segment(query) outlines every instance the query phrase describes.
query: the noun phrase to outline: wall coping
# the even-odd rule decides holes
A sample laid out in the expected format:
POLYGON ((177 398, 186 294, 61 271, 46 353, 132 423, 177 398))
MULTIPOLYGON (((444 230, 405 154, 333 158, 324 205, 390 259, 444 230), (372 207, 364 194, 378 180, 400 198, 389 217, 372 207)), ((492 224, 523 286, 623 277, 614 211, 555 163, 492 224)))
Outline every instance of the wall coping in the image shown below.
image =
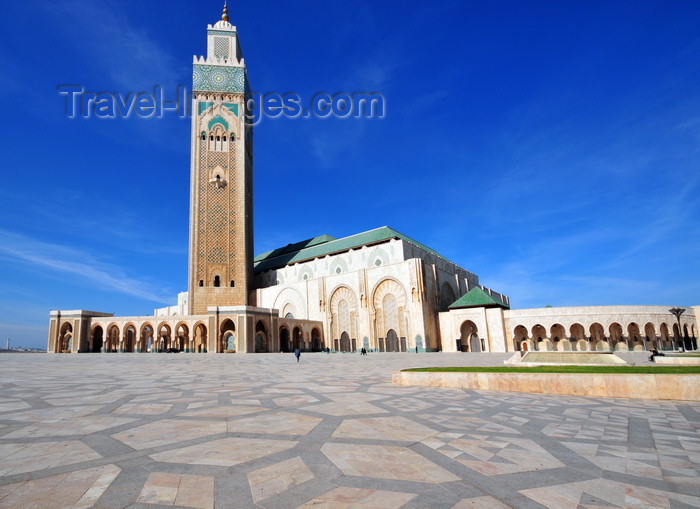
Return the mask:
POLYGON ((463 389, 579 396, 663 400, 700 401, 700 375, 692 374, 615 374, 567 373, 561 374, 547 373, 439 372, 392 372, 393 385, 442 387, 463 389))

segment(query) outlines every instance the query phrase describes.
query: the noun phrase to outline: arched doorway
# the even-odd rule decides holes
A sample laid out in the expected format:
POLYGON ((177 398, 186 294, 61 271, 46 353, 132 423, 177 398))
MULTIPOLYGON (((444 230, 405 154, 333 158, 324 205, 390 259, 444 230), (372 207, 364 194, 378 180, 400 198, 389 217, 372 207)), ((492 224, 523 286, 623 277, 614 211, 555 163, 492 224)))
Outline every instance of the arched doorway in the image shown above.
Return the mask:
POLYGON ((98 325, 93 328, 91 332, 91 336, 89 346, 89 352, 96 353, 100 352, 102 348, 103 342, 103 336, 104 332, 101 326, 98 325))
POLYGON ((194 338, 194 348, 195 352, 200 353, 207 353, 207 330, 205 324, 201 323, 196 324, 194 330, 195 331, 194 338))
POLYGON ((513 347, 515 351, 528 351, 528 342, 527 344, 528 336, 528 332, 526 327, 522 325, 519 325, 515 327, 513 334, 513 347))
POLYGON ((564 351, 571 350, 571 346, 566 335, 565 328, 560 323, 556 323, 550 327, 550 336, 555 350, 560 351, 564 351))
POLYGON ((637 323, 632 322, 628 325, 627 329, 630 346, 630 350, 637 351, 641 351, 645 350, 645 346, 641 336, 640 329, 637 323))
POLYGON ((618 322, 613 322, 609 327, 611 346, 615 351, 628 351, 629 349, 626 343, 623 338, 622 327, 618 322))
POLYGON ((190 346, 189 329, 187 325, 183 321, 176 326, 176 339, 177 347, 180 351, 189 352, 190 350, 190 346))
POLYGON ((374 313, 373 319, 378 342, 379 350, 390 352, 407 351, 407 340, 410 336, 409 324, 410 318, 407 309, 406 291, 401 283, 394 279, 386 278, 378 283, 372 293, 371 302, 371 309, 374 313))
POLYGON ((663 349, 673 349, 673 344, 671 339, 669 333, 668 327, 666 323, 662 323, 660 326, 660 338, 663 349))
POLYGON ((231 319, 226 319, 221 322, 220 327, 221 339, 220 341, 219 352, 232 353, 236 353, 236 348, 235 325, 231 319))
POLYGON ((282 325, 279 330, 280 344, 282 352, 289 352, 293 351, 290 336, 289 330, 286 325, 282 325))
POLYGON ((688 324, 684 324, 683 327, 683 343, 685 350, 693 350, 694 348, 693 342, 692 342, 688 327, 688 324))
POLYGON ((472 351, 481 351, 480 345, 476 344, 477 348, 476 350, 471 346, 475 343, 479 343, 477 326, 470 320, 466 320, 460 327, 460 338, 458 346, 458 351, 465 352, 472 351), (474 336, 476 336, 476 342, 474 342, 474 336))
POLYGON ((108 327, 107 336, 106 340, 103 346, 104 351, 116 353, 118 348, 119 340, 119 327, 115 324, 113 324, 108 327))
POLYGON ((139 342, 139 351, 144 352, 150 352, 154 348, 153 344, 153 340, 154 332, 153 327, 148 323, 146 323, 141 326, 141 338, 139 342))
POLYGON ((571 339, 571 344, 575 345, 577 350, 583 351, 588 349, 588 346, 586 334, 584 326, 580 323, 575 323, 570 326, 569 330, 571 339))
POLYGON ((595 322, 589 328, 591 340, 591 350, 596 351, 605 351, 609 350, 609 347, 602 324, 595 322))
POLYGON ((136 327, 132 324, 128 324, 124 330, 123 342, 121 346, 121 351, 124 352, 133 353, 135 345, 136 339, 136 327))
POLYGON ((387 352, 399 352, 399 342, 397 333, 394 329, 390 329, 387 333, 386 342, 386 348, 387 352))
POLYGON ((156 350, 160 352, 164 352, 171 347, 171 329, 168 324, 162 323, 159 328, 157 345, 156 350))
POLYGON ((322 346, 321 341, 321 337, 320 332, 318 328, 313 328, 311 332, 311 347, 312 351, 317 352, 321 350, 322 346))
POLYGON ((304 345, 302 332, 299 327, 294 327, 292 335, 293 348, 294 350, 299 349, 303 351, 305 350, 304 345))
POLYGON ((532 334, 533 342, 537 350, 542 351, 547 351, 551 350, 551 344, 548 340, 546 334, 546 330, 541 324, 536 324, 532 329, 532 334))
POLYGON ((70 353, 72 350, 72 340, 73 330, 72 325, 68 322, 66 322, 61 325, 59 339, 57 347, 57 353, 70 353))
POLYGON ((341 335, 340 342, 340 351, 343 352, 349 352, 351 348, 351 343, 349 335, 345 330, 341 335))
POLYGON ((649 322, 644 327, 645 338, 644 336, 645 347, 649 350, 653 348, 661 349, 661 346, 657 339, 655 327, 653 323, 649 322))
POLYGON ((262 321, 258 321, 256 325, 256 330, 254 340, 254 344, 255 352, 268 352, 268 340, 264 323, 262 321))

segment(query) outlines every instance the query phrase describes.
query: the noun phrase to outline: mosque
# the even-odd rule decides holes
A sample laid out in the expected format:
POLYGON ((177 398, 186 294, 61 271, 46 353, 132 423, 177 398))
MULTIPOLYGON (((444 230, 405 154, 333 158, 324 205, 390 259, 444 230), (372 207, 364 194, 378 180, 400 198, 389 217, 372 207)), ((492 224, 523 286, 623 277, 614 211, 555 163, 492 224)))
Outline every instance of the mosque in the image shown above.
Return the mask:
POLYGON ((244 353, 289 351, 299 348, 304 351, 358 352, 361 348, 381 352, 499 352, 532 350, 597 351, 696 348, 698 306, 671 314, 667 306, 599 306, 511 310, 509 297, 481 285, 478 276, 450 262, 434 250, 387 226, 341 238, 323 235, 253 256, 253 126, 246 119, 246 99, 250 94, 248 76, 237 33, 224 6, 222 19, 207 28, 207 55, 193 60, 188 290, 179 294, 177 305, 155 310, 152 316, 115 317, 111 314, 82 310, 50 311, 47 352, 56 353, 111 352, 155 353, 175 350, 190 353, 244 353))

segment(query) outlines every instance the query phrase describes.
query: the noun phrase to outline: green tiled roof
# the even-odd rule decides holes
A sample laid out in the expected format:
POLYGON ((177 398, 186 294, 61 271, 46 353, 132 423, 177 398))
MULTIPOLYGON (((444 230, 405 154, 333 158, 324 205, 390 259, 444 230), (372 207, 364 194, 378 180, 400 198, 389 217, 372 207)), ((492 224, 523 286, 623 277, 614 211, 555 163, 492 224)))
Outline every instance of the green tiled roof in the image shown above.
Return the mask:
POLYGON ((313 259, 319 257, 342 252, 355 248, 387 241, 393 239, 401 239, 432 254, 441 258, 446 259, 430 248, 388 227, 384 226, 376 229, 339 239, 325 235, 283 247, 257 256, 254 260, 254 269, 256 273, 283 267, 287 265, 313 259))
POLYGON ((332 240, 336 240, 336 238, 328 235, 322 235, 310 239, 292 244, 288 244, 287 246, 270 251, 259 255, 254 258, 254 262, 256 263, 263 260, 280 256, 284 254, 292 253, 300 250, 306 247, 310 247, 327 242, 332 240))
POLYGON ((499 306, 509 310, 509 307, 494 297, 485 292, 479 287, 475 287, 449 306, 447 307, 450 309, 473 307, 490 307, 499 306))

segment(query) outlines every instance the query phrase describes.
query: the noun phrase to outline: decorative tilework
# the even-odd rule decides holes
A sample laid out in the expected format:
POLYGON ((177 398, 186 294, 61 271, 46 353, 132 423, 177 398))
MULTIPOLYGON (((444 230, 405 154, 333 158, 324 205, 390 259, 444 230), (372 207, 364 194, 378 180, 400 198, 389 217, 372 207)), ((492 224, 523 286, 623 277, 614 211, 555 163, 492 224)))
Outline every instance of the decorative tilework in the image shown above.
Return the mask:
POLYGON ((208 122, 208 127, 210 131, 214 125, 218 123, 222 124, 224 127, 224 129, 228 131, 229 127, 228 122, 219 115, 218 115, 208 122))
POLYGON ((223 103, 223 106, 230 111, 235 115, 238 116, 239 113, 238 104, 230 103, 223 103))
POLYGON ((208 35, 222 35, 230 37, 232 36, 236 36, 237 32, 235 31, 221 30, 207 30, 208 35))
POLYGON ((211 102, 199 102, 198 105, 198 114, 200 115, 204 112, 215 103, 211 102))
POLYGON ((193 67, 193 91, 211 91, 240 93, 244 93, 247 89, 245 71, 243 67, 232 67, 196 64, 193 67))

